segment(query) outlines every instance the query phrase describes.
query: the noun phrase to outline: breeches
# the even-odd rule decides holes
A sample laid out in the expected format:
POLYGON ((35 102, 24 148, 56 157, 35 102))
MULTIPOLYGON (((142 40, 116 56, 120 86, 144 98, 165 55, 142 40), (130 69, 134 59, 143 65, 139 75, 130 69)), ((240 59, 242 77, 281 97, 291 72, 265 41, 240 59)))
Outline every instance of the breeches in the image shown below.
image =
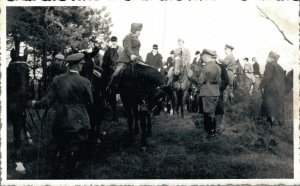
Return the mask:
POLYGON ((215 113, 219 97, 220 96, 214 96, 212 97, 206 96, 202 97, 201 96, 202 104, 202 110, 203 114, 206 114, 210 116, 210 117, 214 117, 215 115, 215 113))

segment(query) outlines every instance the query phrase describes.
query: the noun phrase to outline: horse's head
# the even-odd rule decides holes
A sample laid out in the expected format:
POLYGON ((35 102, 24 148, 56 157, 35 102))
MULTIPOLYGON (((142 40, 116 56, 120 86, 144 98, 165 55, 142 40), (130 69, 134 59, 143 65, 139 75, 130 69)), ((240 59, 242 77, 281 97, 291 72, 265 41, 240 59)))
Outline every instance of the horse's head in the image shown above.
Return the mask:
POLYGON ((180 56, 178 56, 176 57, 175 58, 174 73, 176 75, 178 75, 183 72, 184 68, 183 70, 184 67, 182 59, 180 56))

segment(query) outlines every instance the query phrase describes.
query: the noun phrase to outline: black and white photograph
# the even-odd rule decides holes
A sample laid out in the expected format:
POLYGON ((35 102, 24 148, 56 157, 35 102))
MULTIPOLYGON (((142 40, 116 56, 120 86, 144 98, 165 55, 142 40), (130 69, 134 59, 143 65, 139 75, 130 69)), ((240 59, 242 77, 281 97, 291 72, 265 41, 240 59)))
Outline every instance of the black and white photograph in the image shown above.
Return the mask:
POLYGON ((300 184, 299 142, 299 1, 241 1, 237 0, 185 1, 96 1, 1 1, 1 173, 2 185, 85 185, 89 184, 108 185, 114 184, 147 185, 273 184, 300 184))

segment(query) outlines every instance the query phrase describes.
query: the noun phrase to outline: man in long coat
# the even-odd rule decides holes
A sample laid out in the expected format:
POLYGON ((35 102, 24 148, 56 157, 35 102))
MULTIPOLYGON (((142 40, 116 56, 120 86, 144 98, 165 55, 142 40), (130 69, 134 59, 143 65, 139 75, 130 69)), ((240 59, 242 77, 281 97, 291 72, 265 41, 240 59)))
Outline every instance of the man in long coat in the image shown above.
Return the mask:
POLYGON ((220 68, 215 62, 215 52, 211 50, 205 49, 204 48, 201 54, 201 60, 203 61, 201 70, 199 78, 197 78, 193 76, 191 78, 188 74, 189 79, 194 82, 199 86, 200 86, 200 98, 202 102, 202 107, 201 111, 204 115, 204 127, 209 136, 213 137, 216 136, 216 124, 215 113, 218 100, 220 95, 220 91, 219 88, 221 84, 221 72, 220 68))
POLYGON ((154 68, 160 71, 161 71, 162 65, 163 67, 162 58, 163 58, 159 52, 158 54, 158 45, 154 44, 153 47, 152 51, 147 54, 145 63, 154 68))
POLYGON ((267 117, 267 121, 273 124, 274 121, 278 121, 279 125, 283 125, 284 123, 284 119, 283 115, 284 113, 284 109, 285 83, 285 73, 283 69, 277 62, 280 56, 280 55, 276 54, 275 52, 271 51, 268 56, 263 78, 259 87, 259 88, 262 93, 263 101, 262 106, 261 115, 267 117))
MULTIPOLYGON (((69 66, 68 72, 55 77, 51 86, 47 94, 39 101, 32 101, 31 103, 32 107, 38 108, 51 105, 56 103, 56 112, 52 127, 52 131, 54 139, 57 145, 56 161, 52 164, 59 163, 63 153, 67 158, 67 172, 66 177, 72 177, 77 163, 83 154, 83 148, 87 139, 88 131, 90 128, 90 119, 86 109, 91 105, 93 101, 91 89, 91 84, 89 80, 79 75, 79 73, 82 69, 84 54, 82 53, 77 53, 67 57, 66 61, 68 62, 69 66)), ((59 164, 58 167, 53 167, 52 172, 53 176, 58 176, 54 174, 59 172, 59 164)))

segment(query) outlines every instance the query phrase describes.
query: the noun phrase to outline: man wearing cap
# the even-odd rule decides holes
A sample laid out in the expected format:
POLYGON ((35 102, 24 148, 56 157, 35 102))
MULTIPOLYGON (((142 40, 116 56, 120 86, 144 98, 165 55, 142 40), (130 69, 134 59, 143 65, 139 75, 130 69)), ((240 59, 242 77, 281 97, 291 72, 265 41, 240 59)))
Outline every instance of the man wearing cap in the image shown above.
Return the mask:
POLYGON ((55 57, 54 61, 52 63, 49 67, 47 71, 48 73, 48 78, 47 82, 50 83, 52 82, 54 77, 58 75, 62 74, 66 72, 66 67, 64 65, 64 61, 65 57, 61 54, 57 54, 55 57))
POLYGON ((160 53, 158 53, 158 46, 159 45, 155 44, 153 46, 152 52, 151 52, 147 54, 145 63, 154 68, 160 71, 161 71, 162 65, 163 65, 162 62, 162 57, 160 53))
POLYGON ((252 58, 253 66, 253 73, 255 77, 259 77, 260 78, 261 77, 260 68, 260 67, 255 57, 252 58))
POLYGON ((200 52, 201 51, 196 51, 195 55, 195 59, 194 57, 192 64, 200 66, 201 65, 200 52))
POLYGON ((262 106, 261 115, 267 117, 267 121, 273 124, 274 121, 276 121, 281 125, 285 124, 284 123, 284 119, 283 115, 284 111, 284 107, 285 83, 285 73, 283 69, 277 62, 280 56, 280 55, 276 54, 275 52, 271 51, 268 56, 263 78, 259 87, 259 89, 262 93, 263 101, 262 106))
POLYGON ((232 52, 234 48, 232 45, 226 44, 225 47, 225 53, 227 56, 223 59, 218 59, 220 62, 226 66, 227 71, 229 79, 229 95, 231 99, 233 96, 233 81, 235 70, 235 66, 236 60, 232 52))
POLYGON ((55 162, 53 162, 53 176, 57 176, 59 172, 59 165, 56 164, 65 155, 67 162, 66 161, 67 177, 72 176, 76 168, 77 162, 83 154, 82 151, 86 141, 87 141, 87 133, 90 128, 90 120, 86 109, 92 104, 93 100, 91 90, 91 84, 89 80, 79 75, 79 73, 82 69, 84 54, 82 53, 77 53, 67 56, 66 61, 69 65, 69 70, 65 73, 55 77, 51 86, 45 97, 38 101, 33 100, 30 106, 38 108, 55 104, 57 104, 56 111, 52 127, 53 136, 57 147, 57 151, 55 155, 55 162))
POLYGON ((197 84, 200 88, 200 97, 202 104, 202 108, 200 108, 200 112, 204 113, 204 127, 209 136, 213 137, 216 136, 216 124, 215 113, 217 104, 220 94, 219 88, 221 84, 221 71, 219 66, 215 62, 216 52, 208 49, 203 49, 201 54, 202 66, 199 78, 192 76, 191 78, 188 74, 189 79, 197 84))
POLYGON ((133 62, 139 59, 142 60, 142 59, 139 53, 140 48, 141 44, 138 38, 141 32, 143 25, 140 23, 132 23, 131 25, 131 29, 129 34, 125 36, 125 37, 123 40, 123 46, 124 50, 123 51, 120 55, 117 61, 116 69, 111 78, 111 82, 113 85, 112 81, 116 78, 113 77, 117 76, 123 67, 130 62, 133 62))
POLYGON ((180 37, 178 40, 178 44, 179 48, 174 51, 175 57, 175 61, 180 60, 181 63, 185 66, 189 64, 190 62, 190 57, 191 59, 190 52, 187 48, 184 47, 184 39, 183 41, 180 37))

